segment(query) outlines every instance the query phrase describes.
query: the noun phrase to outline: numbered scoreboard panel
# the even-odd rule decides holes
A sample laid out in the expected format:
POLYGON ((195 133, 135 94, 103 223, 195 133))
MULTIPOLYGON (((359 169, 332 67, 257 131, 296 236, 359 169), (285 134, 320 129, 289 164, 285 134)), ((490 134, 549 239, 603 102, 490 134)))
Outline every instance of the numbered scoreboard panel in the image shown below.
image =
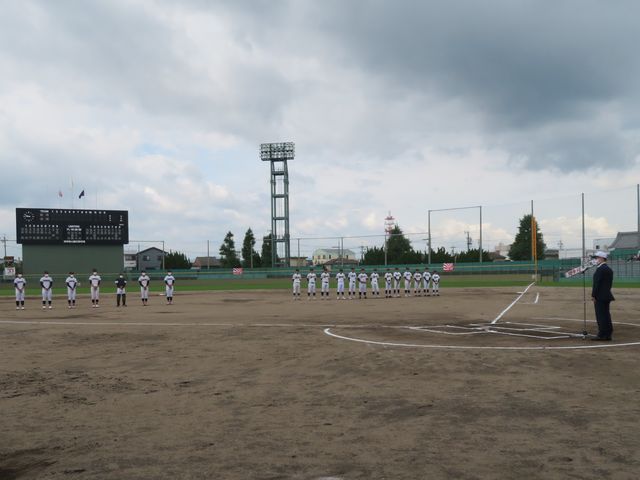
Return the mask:
POLYGON ((128 211, 96 210, 59 209, 16 208, 17 243, 22 244, 47 245, 69 244, 104 245, 122 245, 129 243, 128 222, 128 211))

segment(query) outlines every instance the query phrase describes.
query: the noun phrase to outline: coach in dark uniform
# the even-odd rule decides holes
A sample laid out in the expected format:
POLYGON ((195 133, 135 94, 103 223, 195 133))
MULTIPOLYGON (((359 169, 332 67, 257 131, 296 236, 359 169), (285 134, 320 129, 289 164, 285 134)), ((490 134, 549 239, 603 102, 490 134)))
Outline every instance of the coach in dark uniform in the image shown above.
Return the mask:
POLYGON ((598 326, 598 336, 592 340, 599 341, 611 341, 613 329, 610 312, 610 302, 615 300, 611 292, 613 277, 613 272, 606 262, 607 262, 608 253, 599 251, 593 256, 598 264, 593 276, 592 299, 594 306, 596 318, 598 326))

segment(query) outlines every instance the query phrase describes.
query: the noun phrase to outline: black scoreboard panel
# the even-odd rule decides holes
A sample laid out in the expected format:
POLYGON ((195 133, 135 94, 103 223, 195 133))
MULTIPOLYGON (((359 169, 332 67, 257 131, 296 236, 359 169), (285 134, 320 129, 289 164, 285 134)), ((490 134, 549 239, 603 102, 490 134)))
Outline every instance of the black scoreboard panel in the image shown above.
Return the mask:
POLYGON ((16 208, 17 244, 76 244, 99 245, 120 245, 129 243, 128 232, 128 211, 92 210, 60 209, 16 208))

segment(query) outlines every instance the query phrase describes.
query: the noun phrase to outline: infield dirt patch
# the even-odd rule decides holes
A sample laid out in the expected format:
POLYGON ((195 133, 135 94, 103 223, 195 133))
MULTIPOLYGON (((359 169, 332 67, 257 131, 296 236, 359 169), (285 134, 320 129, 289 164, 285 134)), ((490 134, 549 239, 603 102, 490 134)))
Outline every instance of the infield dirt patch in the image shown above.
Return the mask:
MULTIPOLYGON (((0 405, 2 409, 2 434, 0 438, 0 478, 165 479, 373 479, 636 478, 640 467, 640 434, 638 430, 640 379, 638 345, 576 350, 519 350, 530 346, 590 346, 594 343, 573 337, 553 340, 481 332, 458 336, 398 327, 462 327, 489 323, 517 297, 518 288, 493 289, 444 289, 441 297, 335 301, 292 301, 289 294, 281 291, 247 291, 179 294, 171 307, 157 296, 144 308, 130 294, 129 307, 116 309, 112 297, 104 297, 101 309, 91 309, 87 299, 80 299, 78 308, 69 311, 60 299, 51 311, 40 311, 37 300, 28 301, 26 311, 15 311, 10 298, 0 299, 1 325, 0 405), (387 346, 328 337, 325 328, 342 335, 375 342, 418 344, 426 347, 387 346), (515 347, 511 350, 434 348, 442 345, 474 347, 515 347)), ((533 287, 498 323, 548 325, 570 333, 582 332, 582 289, 533 287)), ((637 290, 617 290, 613 308, 615 344, 640 342, 640 306, 637 290)))

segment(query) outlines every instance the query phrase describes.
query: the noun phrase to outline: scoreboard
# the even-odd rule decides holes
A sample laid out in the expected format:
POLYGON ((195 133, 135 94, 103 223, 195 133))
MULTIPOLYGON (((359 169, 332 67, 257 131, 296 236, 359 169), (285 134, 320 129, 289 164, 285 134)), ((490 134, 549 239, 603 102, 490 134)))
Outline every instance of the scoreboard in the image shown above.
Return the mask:
POLYGON ((16 208, 17 243, 35 245, 79 244, 94 245, 122 245, 129 243, 128 224, 128 211, 99 210, 56 209, 16 208))

